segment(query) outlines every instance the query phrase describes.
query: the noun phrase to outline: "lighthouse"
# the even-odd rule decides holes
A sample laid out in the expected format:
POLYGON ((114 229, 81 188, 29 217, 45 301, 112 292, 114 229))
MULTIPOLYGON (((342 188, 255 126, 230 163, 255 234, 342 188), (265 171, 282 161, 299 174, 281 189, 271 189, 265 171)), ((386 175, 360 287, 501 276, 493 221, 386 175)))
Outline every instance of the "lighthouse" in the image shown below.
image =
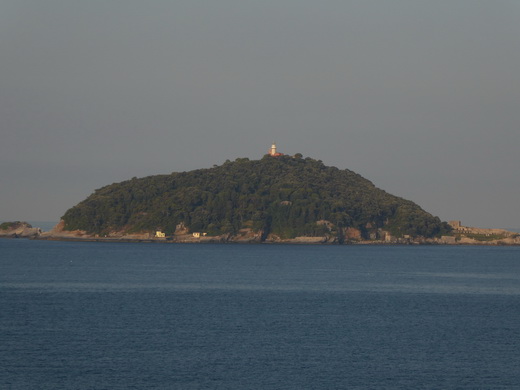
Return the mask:
POLYGON ((284 154, 276 151, 276 145, 274 142, 268 152, 268 156, 269 155, 273 157, 283 156, 284 154))

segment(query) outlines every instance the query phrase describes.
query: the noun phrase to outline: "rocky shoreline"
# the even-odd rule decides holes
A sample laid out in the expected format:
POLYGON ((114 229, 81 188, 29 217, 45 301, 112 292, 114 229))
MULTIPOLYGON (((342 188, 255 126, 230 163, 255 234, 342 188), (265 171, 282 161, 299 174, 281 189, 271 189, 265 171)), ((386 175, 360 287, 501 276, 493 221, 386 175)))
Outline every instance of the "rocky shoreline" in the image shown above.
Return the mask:
MULTIPOLYGON (((144 238, 100 237, 67 237, 45 236, 39 236, 37 237, 26 237, 36 240, 83 242, 142 243, 182 244, 257 244, 274 245, 278 244, 285 245, 340 245, 340 244, 334 241, 328 241, 326 237, 305 237, 305 239, 298 238, 281 240, 267 240, 263 241, 247 240, 220 239, 216 237, 209 237, 205 239, 197 240, 191 240, 187 239, 183 240, 176 239, 144 238)), ((479 241, 477 240, 464 240, 453 242, 444 241, 442 238, 440 239, 408 240, 400 240, 391 242, 378 240, 366 240, 345 242, 341 245, 383 245, 389 246, 400 245, 433 245, 456 246, 520 246, 520 240, 479 241)))
POLYGON ((43 233, 40 228, 33 228, 29 223, 25 222, 15 221, 17 222, 7 222, 2 224, 0 230, 0 238, 33 238, 40 237, 43 233))
MULTIPOLYGON (((285 244, 308 245, 330 245, 339 244, 337 237, 328 236, 306 237, 297 237, 289 239, 283 239, 272 234, 266 237, 247 229, 242 230, 236 236, 231 234, 216 236, 201 235, 185 232, 167 237, 158 237, 150 233, 135 233, 113 232, 106 236, 92 235, 80 230, 72 231, 64 231, 64 224, 62 220, 50 231, 44 232, 39 228, 34 228, 26 222, 16 222, 8 229, 0 230, 0 238, 26 238, 39 240, 89 242, 154 243, 207 243, 250 244, 285 244)), ((349 245, 474 245, 497 246, 515 246, 520 245, 520 234, 498 229, 487 229, 496 235, 500 232, 500 238, 495 238, 483 229, 477 229, 481 237, 475 238, 475 231, 455 232, 453 235, 436 238, 414 238, 410 237, 398 238, 386 235, 384 239, 378 239, 364 240, 360 238, 352 239, 347 238, 342 244, 349 245)))

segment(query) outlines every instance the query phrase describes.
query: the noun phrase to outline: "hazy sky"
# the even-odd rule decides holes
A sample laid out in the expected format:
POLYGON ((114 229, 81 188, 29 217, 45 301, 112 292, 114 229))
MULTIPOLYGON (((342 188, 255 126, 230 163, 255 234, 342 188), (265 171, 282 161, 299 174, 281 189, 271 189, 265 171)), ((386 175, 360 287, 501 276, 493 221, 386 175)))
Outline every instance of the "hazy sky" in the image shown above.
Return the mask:
POLYGON ((460 219, 465 225, 487 227, 520 227, 520 0, 357 0, 316 1, 304 0, 86 0, 0 0, 0 220, 58 220, 63 213, 99 187, 131 178, 204 168, 240 157, 261 158, 274 140, 284 154, 301 153, 342 169, 354 170, 387 192, 412 200, 442 220, 460 219))

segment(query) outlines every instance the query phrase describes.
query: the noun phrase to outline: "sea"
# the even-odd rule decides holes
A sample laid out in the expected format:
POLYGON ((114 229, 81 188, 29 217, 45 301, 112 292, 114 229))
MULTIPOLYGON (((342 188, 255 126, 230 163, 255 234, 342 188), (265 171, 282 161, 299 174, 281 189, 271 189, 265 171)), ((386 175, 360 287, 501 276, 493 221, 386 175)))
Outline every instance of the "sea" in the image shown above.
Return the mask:
POLYGON ((16 239, 0 239, 0 389, 420 389, 520 389, 520 247, 462 246, 368 246, 361 245, 325 246, 315 245, 115 243, 63 242, 16 239))

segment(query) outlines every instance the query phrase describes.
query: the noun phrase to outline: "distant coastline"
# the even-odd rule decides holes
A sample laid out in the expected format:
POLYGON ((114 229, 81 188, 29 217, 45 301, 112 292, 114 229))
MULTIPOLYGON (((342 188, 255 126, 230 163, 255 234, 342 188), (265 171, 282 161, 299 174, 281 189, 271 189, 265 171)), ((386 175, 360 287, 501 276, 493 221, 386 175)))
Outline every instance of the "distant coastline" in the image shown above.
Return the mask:
POLYGON ((463 226, 459 221, 449 221, 453 228, 453 235, 430 238, 420 237, 396 237, 386 236, 385 240, 377 239, 368 240, 364 239, 350 240, 340 243, 332 236, 305 236, 288 239, 283 239, 275 235, 264 237, 260 234, 249 231, 234 235, 229 234, 217 236, 202 235, 194 233, 179 234, 166 237, 157 237, 155 233, 146 232, 130 234, 118 233, 108 236, 93 235, 82 231, 67 231, 63 229, 63 221, 57 223, 50 221, 31 221, 31 223, 17 221, 3 224, 11 224, 9 229, 0 230, 0 238, 26 238, 38 240, 88 242, 154 243, 161 243, 212 244, 216 243, 239 244, 272 244, 305 245, 451 245, 516 246, 520 246, 520 234, 513 230, 499 229, 487 229, 463 226))
POLYGON ((169 236, 162 235, 158 237, 158 232, 153 233, 147 232, 130 234, 122 233, 115 233, 109 236, 103 236, 88 234, 83 231, 67 231, 63 229, 63 220, 49 232, 45 232, 34 238, 46 240, 80 241, 99 242, 137 242, 160 243, 193 243, 264 244, 327 245, 336 245, 340 244, 347 245, 485 245, 489 246, 512 245, 520 245, 520 234, 502 229, 483 229, 463 226, 459 221, 450 221, 454 227, 452 235, 431 238, 419 237, 393 237, 385 234, 385 239, 374 239, 370 240, 362 239, 347 240, 343 242, 338 242, 337 238, 331 235, 321 236, 304 236, 287 239, 283 239, 275 235, 262 236, 261 232, 254 232, 250 230, 243 230, 234 235, 230 234, 214 236, 204 234, 183 232, 183 234, 176 234, 169 236))

